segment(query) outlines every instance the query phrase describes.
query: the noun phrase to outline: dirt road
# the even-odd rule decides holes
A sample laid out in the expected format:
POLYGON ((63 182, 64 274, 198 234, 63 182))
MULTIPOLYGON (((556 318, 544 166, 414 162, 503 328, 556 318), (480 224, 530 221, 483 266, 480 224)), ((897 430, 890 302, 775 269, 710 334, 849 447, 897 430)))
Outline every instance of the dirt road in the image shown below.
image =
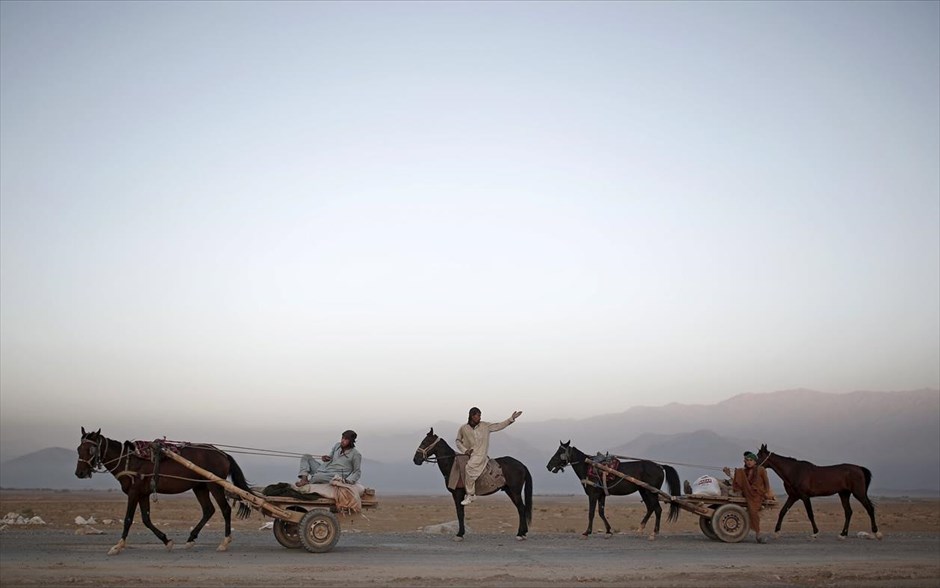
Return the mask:
MULTIPOLYGON (((836 539, 837 517, 833 515, 818 540, 809 541, 804 526, 793 521, 791 530, 765 546, 752 541, 727 545, 704 538, 691 518, 680 525, 665 525, 663 534, 654 543, 632 533, 583 540, 568 528, 585 522, 583 498, 543 498, 542 523, 525 542, 517 542, 505 521, 512 508, 506 499, 481 505, 470 520, 471 531, 463 543, 454 543, 450 536, 421 533, 414 524, 422 519, 427 523, 449 521, 447 499, 427 498, 387 499, 368 521, 346 525, 337 548, 323 555, 282 548, 258 518, 237 523, 230 552, 214 551, 222 536, 217 516, 192 550, 175 549, 169 552, 138 522, 133 528, 126 551, 115 557, 105 555, 121 534, 117 525, 101 526, 102 535, 78 535, 79 528, 68 519, 76 510, 99 517, 120 512, 121 496, 68 497, 62 506, 60 496, 43 501, 24 495, 2 501, 4 506, 32 504, 32 511, 56 520, 45 526, 8 528, 0 532, 0 582, 3 586, 118 585, 291 586, 316 584, 332 586, 508 586, 520 588, 542 586, 748 586, 939 586, 940 578, 940 531, 936 525, 938 501, 902 504, 897 512, 924 519, 901 530, 888 529, 884 542, 859 538, 854 534, 844 542, 836 539)), ((191 498, 162 500, 154 509, 172 537, 181 543, 194 513, 191 498)), ((830 508, 823 502, 819 509, 824 515, 830 508)), ((631 519, 637 514, 632 507, 626 509, 631 519)))

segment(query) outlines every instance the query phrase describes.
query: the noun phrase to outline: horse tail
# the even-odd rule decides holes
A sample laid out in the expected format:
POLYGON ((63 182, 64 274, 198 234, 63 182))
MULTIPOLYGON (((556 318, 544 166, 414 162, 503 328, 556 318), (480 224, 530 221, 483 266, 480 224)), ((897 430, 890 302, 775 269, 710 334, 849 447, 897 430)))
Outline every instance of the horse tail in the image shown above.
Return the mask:
MULTIPOLYGON (((232 456, 227 453, 225 453, 229 463, 229 474, 234 485, 240 489, 250 493, 252 492, 243 473, 240 467, 232 456)), ((242 520, 246 519, 250 516, 251 510, 238 496, 233 497, 238 503, 236 517, 242 520)))
MULTIPOLYGON (((668 465, 661 465, 665 473, 670 495, 676 497, 681 496, 681 484, 676 470, 672 467, 668 465)), ((671 522, 677 521, 680 512, 680 508, 676 502, 670 502, 670 508, 667 520, 671 522)))
POLYGON ((865 481, 865 490, 867 495, 867 493, 871 482, 872 476, 871 472, 867 467, 859 466, 863 473, 865 481))
POLYGON ((523 466, 524 468, 525 479, 524 488, 524 511, 527 524, 531 524, 533 505, 533 481, 530 473, 527 467, 523 466))
POLYGON ((231 455, 226 453, 230 466, 229 471, 230 476, 234 485, 240 489, 250 493, 251 489, 248 484, 246 479, 240 467, 231 455))

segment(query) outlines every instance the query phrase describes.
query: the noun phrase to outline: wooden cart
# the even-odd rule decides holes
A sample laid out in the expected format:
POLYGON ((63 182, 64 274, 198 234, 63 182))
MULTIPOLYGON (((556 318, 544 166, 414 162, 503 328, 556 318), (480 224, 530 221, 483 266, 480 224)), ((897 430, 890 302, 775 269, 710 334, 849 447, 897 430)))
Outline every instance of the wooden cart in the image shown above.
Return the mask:
MULTIPOLYGON (((679 497, 672 496, 658 488, 586 457, 585 462, 596 468, 629 481, 649 491, 657 494, 660 501, 676 505, 680 508, 699 516, 700 529, 708 538, 728 543, 736 543, 746 538, 750 530, 749 518, 746 508, 746 499, 742 497, 698 495, 687 495, 679 497)), ((764 507, 776 507, 776 501, 764 501, 764 507)))
MULTIPOLYGON (((302 548, 313 553, 329 552, 338 543, 341 531, 334 500, 322 497, 306 499, 298 499, 286 497, 264 496, 243 490, 230 482, 206 470, 177 454, 169 451, 162 451, 162 456, 169 458, 209 480, 222 486, 229 492, 265 515, 275 518, 273 529, 276 540, 286 548, 302 548)), ((377 507, 374 489, 367 489, 361 499, 363 509, 377 507)))

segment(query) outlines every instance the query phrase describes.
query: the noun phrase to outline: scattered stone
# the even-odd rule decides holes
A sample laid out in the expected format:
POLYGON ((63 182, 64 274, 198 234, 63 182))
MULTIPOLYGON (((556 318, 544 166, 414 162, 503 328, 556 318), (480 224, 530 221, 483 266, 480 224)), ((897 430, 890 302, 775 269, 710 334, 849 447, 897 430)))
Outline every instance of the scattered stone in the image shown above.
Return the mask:
POLYGON ((104 532, 93 527, 85 525, 87 526, 79 527, 75 532, 76 535, 97 535, 104 534, 104 532))
MULTIPOLYGON (((421 531, 426 534, 456 534, 459 528, 459 523, 455 520, 449 522, 426 526, 421 528, 421 531)), ((472 532, 471 528, 465 525, 466 532, 472 532)))

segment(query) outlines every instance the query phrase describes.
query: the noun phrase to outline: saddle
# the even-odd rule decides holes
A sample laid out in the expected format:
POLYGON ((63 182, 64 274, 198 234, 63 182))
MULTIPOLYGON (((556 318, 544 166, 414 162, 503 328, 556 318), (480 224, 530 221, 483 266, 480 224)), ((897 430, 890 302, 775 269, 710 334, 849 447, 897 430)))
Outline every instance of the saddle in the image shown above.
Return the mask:
POLYGON ((181 454, 181 449, 187 444, 178 442, 168 441, 165 438, 152 441, 143 441, 137 440, 130 442, 131 446, 131 453, 133 456, 143 460, 150 461, 154 464, 151 482, 151 492, 156 494, 161 460, 161 452, 154 449, 158 448, 164 451, 170 451, 177 454, 181 454))
MULTIPOLYGON (((587 481, 593 483, 595 486, 603 489, 605 495, 609 495, 609 489, 607 484, 608 476, 608 471, 595 468, 589 464, 587 472, 587 481)), ((590 460, 596 463, 600 464, 615 470, 619 469, 620 460, 615 457, 611 456, 607 453, 603 454, 599 452, 590 460)))
MULTIPOLYGON (((506 481, 500 465, 495 459, 490 458, 482 474, 477 478, 475 486, 476 494, 481 496, 493 493, 506 485, 506 481)), ((447 487, 451 490, 465 487, 464 481, 466 475, 465 471, 469 456, 465 455, 457 455, 448 478, 448 483, 447 487)))
POLYGON ((157 446, 163 450, 179 454, 184 444, 178 442, 168 441, 165 439, 158 439, 153 441, 144 441, 138 440, 132 441, 132 454, 136 457, 149 461, 155 462, 159 460, 159 452, 154 452, 154 447, 157 446))

